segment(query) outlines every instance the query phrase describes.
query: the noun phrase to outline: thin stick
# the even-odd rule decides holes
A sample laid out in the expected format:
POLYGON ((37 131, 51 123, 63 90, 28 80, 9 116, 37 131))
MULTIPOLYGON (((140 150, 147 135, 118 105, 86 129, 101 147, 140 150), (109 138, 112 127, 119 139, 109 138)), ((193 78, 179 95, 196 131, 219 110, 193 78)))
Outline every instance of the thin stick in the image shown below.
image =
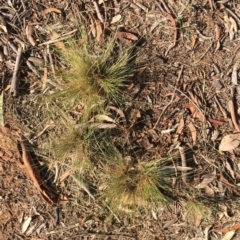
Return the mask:
POLYGON ((14 98, 16 95, 17 97, 18 83, 19 85, 17 74, 18 76, 18 72, 21 58, 23 49, 21 46, 19 46, 17 51, 17 55, 15 64, 14 71, 11 84, 11 88, 10 92, 13 93, 14 98))
POLYGON ((76 29, 68 33, 63 35, 64 36, 57 39, 47 41, 38 45, 38 46, 47 45, 58 42, 64 40, 73 36, 73 34, 78 30, 76 29))
POLYGON ((95 1, 93 1, 93 4, 95 8, 98 18, 103 24, 104 22, 104 21, 99 9, 98 3, 95 1))
POLYGON ((52 56, 49 49, 49 45, 47 45, 47 52, 49 56, 49 59, 52 70, 54 77, 55 78, 56 77, 55 74, 55 69, 54 68, 52 56))

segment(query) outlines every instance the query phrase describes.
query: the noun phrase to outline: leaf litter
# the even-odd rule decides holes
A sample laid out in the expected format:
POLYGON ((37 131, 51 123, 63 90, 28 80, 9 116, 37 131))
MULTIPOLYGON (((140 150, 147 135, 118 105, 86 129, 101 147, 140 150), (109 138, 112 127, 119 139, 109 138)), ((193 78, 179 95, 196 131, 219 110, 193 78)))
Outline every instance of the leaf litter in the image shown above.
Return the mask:
MULTIPOLYGON (((15 67, 15 72, 9 68, 3 69, 7 76, 14 79, 11 90, 15 96, 20 95, 21 101, 14 99, 15 103, 26 105, 16 110, 25 136, 37 146, 44 146, 44 142, 54 132, 60 131, 58 123, 54 118, 54 129, 47 125, 48 121, 40 122, 35 119, 41 118, 39 109, 34 103, 36 95, 28 93, 27 86, 34 86, 35 94, 53 92, 57 91, 48 81, 57 82, 57 75, 50 70, 61 68, 64 64, 53 45, 65 48, 66 40, 75 36, 73 16, 78 16, 82 21, 87 22, 90 30, 90 17, 95 27, 95 39, 97 43, 104 44, 103 37, 113 30, 118 24, 127 23, 118 29, 116 35, 120 44, 127 40, 129 44, 140 41, 144 35, 147 40, 142 46, 144 50, 139 61, 144 61, 149 63, 142 73, 134 77, 132 88, 128 93, 131 100, 124 105, 111 102, 112 109, 102 113, 93 114, 91 124, 100 124, 90 129, 96 131, 103 129, 112 133, 119 148, 122 140, 118 139, 119 127, 127 131, 124 150, 129 148, 132 155, 128 167, 135 169, 134 161, 145 161, 141 159, 156 154, 164 156, 171 146, 191 146, 193 158, 182 150, 181 166, 173 161, 176 170, 182 171, 180 178, 176 177, 177 186, 185 192, 190 190, 193 198, 197 198, 200 192, 181 183, 193 181, 192 186, 209 191, 212 198, 220 196, 215 185, 216 178, 222 184, 227 196, 231 196, 231 191, 239 181, 238 169, 233 167, 234 163, 223 164, 229 155, 238 158, 239 135, 232 130, 238 131, 238 93, 228 94, 226 83, 232 82, 237 87, 239 66, 236 53, 239 34, 237 29, 238 17, 231 14, 234 4, 230 1, 220 1, 216 4, 212 1, 200 3, 202 11, 197 13, 193 3, 160 0, 157 5, 154 1, 142 4, 138 3, 134 8, 120 3, 120 7, 113 1, 92 1, 77 7, 73 5, 55 5, 44 4, 45 10, 33 3, 34 16, 22 15, 27 25, 19 23, 16 17, 10 21, 11 12, 9 6, 18 14, 16 2, 8 1, 1 27, 3 32, 11 34, 10 22, 16 32, 6 41, 1 37, 4 58, 15 67), (209 67, 213 62, 219 66, 223 87, 213 95, 211 81, 212 75, 217 74, 209 67), (30 71, 25 63, 29 56, 44 59, 44 64, 34 65, 39 70, 40 75, 30 71), (62 29, 55 29, 58 38, 52 39, 48 32, 39 29, 58 21, 63 24, 62 29), (172 85, 180 98, 170 103, 164 96, 171 91, 172 85), (231 176, 216 174, 214 168, 224 165, 231 176), (146 16, 155 11, 162 22, 151 29, 151 25, 157 20, 146 16), (201 182, 194 179, 191 175, 186 177, 185 172, 194 170, 194 178, 201 171, 201 182), (149 62, 147 55, 163 59, 156 65, 149 62), (174 82, 181 65, 185 67, 178 81, 174 82), (202 132, 212 132, 214 127, 214 134, 202 139, 202 132), (200 157, 199 152, 208 159, 214 159, 214 165, 200 157), (129 116, 134 108, 138 114, 133 118, 129 116), (199 27, 195 14, 205 25, 199 27), (141 13, 138 17, 134 12, 137 7, 141 13), (228 122, 231 115, 234 129, 228 122), (63 20, 65 16, 69 24, 65 26, 63 20), (221 100, 215 105, 215 95, 221 100), (215 151, 211 141, 222 154, 215 151), (192 89, 201 94, 194 96, 192 89), (129 141, 133 142, 132 146, 127 145, 129 141), (232 68, 230 75, 225 74, 232 68), (224 32, 230 35, 224 38, 224 32), (209 41, 215 41, 209 47, 209 41), (48 54, 43 53, 48 47, 48 54), (216 18, 212 18, 213 11, 216 18), (235 182, 230 181, 232 176, 235 182), (218 111, 220 105, 224 106, 218 111), (167 130, 165 134, 160 133, 167 130)), ((36 153, 38 159, 49 159, 49 153, 37 148, 30 153, 23 144, 19 154, 19 140, 13 130, 16 126, 12 125, 9 116, 14 104, 8 96, 9 92, 6 86, 12 84, 2 75, 5 91, 2 106, 3 123, 11 127, 2 131, 1 159, 5 161, 1 167, 6 168, 6 164, 24 155, 29 174, 32 180, 25 181, 30 183, 34 182, 40 194, 51 205, 55 202, 44 189, 43 178, 38 174, 39 169, 28 164, 36 153)), ((179 237, 179 233, 188 234, 189 238, 202 238, 201 233, 193 227, 206 226, 204 216, 196 217, 192 225, 181 227, 184 222, 181 217, 182 211, 180 206, 173 211, 160 210, 164 212, 153 209, 144 214, 146 229, 155 226, 153 220, 164 223, 164 218, 173 219, 173 214, 177 214, 180 224, 172 224, 162 230, 166 236, 179 237), (152 220, 148 220, 149 215, 152 220)), ((83 226, 93 232, 98 232, 101 227, 107 235, 111 230, 115 231, 115 226, 103 226, 99 216, 99 209, 92 204, 80 210, 72 206, 65 211, 66 221, 73 223, 77 219, 82 219, 82 226, 72 231, 71 236, 84 232, 83 226), (86 216, 93 216, 93 220, 86 220, 86 216)), ((87 190, 94 197, 97 180, 102 178, 94 172, 103 164, 98 162, 94 166, 95 171, 86 173, 87 178, 92 180, 94 192, 87 190)), ((39 222, 38 233, 33 229, 30 235, 38 234, 44 239, 44 233, 54 227, 48 218, 49 224, 39 222)), ((68 173, 60 183, 72 199, 72 189, 68 173)), ((134 237, 142 238, 141 228, 131 226, 137 232, 134 237)), ((161 239, 161 232, 153 230, 154 237, 161 239)), ((10 225, 5 221, 5 233, 10 232, 10 225)), ((78 122, 80 114, 72 115, 72 120, 78 122)), ((21 179, 10 176, 16 186, 21 179)), ((60 176, 64 176, 64 168, 59 168, 60 176)), ((26 2, 21 0, 22 9, 26 9, 26 2)), ((238 227, 238 223, 233 228, 227 228, 234 232, 238 227)), ((119 217, 123 229, 128 228, 119 217)), ((102 219, 107 214, 101 212, 102 219)), ((46 101, 46 110, 50 103, 46 101)), ((38 199, 39 206, 43 203, 38 199)), ((240 15, 237 10, 234 15, 240 15)), ((58 238, 56 230, 54 237, 58 238)), ((212 236, 211 230, 207 235, 212 236)), ((63 234, 68 235, 67 230, 63 234)), ((230 235, 225 238, 231 239, 230 235)), ((98 57, 93 55, 92 59, 98 57)), ((233 214, 238 215, 237 211, 233 214)))

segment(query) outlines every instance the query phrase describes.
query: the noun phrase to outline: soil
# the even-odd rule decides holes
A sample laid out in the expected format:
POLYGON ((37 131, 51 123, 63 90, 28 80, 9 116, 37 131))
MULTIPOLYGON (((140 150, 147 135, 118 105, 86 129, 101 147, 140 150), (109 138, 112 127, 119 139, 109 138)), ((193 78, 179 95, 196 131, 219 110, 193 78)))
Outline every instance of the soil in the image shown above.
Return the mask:
MULTIPOLYGON (((0 40, 1 92, 3 109, 0 114, 4 116, 4 126, 0 132, 0 203, 0 239, 6 240, 21 239, 132 239, 196 239, 221 239, 224 234, 212 230, 237 225, 240 216, 239 207, 239 151, 237 147, 220 153, 219 146, 224 136, 239 132, 238 123, 234 123, 233 112, 239 119, 239 96, 238 85, 234 81, 239 78, 240 20, 240 4, 238 0, 221 1, 209 0, 179 0, 143 1, 139 0, 89 1, 45 1, 1 1, 0 12, 0 40), (144 64, 125 91, 126 95, 131 97, 133 102, 123 110, 129 123, 134 123, 131 134, 132 148, 135 155, 150 156, 156 153, 162 157, 180 146, 188 150, 185 157, 192 160, 186 165, 193 168, 194 173, 191 179, 187 177, 185 185, 177 183, 176 190, 188 191, 188 198, 198 195, 212 211, 211 216, 196 216, 192 219, 188 218, 184 203, 176 200, 170 207, 151 208, 133 217, 114 214, 110 208, 101 206, 79 188, 78 198, 62 202, 59 206, 52 206, 46 203, 27 172, 23 163, 21 147, 21 136, 29 140, 31 144, 42 147, 52 128, 51 123, 39 122, 36 96, 42 93, 43 84, 47 84, 47 92, 55 87, 53 79, 56 71, 61 68, 54 43, 49 42, 53 31, 61 36, 75 36, 70 32, 76 28, 76 19, 88 23, 87 29, 93 38, 97 38, 98 30, 92 21, 99 21, 104 31, 113 31, 117 27, 127 35, 119 40, 124 44, 132 44, 136 37, 139 41, 139 54, 136 60, 139 65, 144 64), (16 97, 11 86, 19 46, 23 47, 19 70, 19 84, 16 97), (49 81, 45 83, 43 61, 50 50, 53 63, 49 63, 48 74, 49 81), (196 187, 212 173, 216 174, 213 180, 202 188, 196 187), (34 61, 30 61, 29 56, 36 57, 34 61), (98 9, 92 2, 97 2, 98 9), (32 32, 26 28, 33 28, 32 32)), ((58 193, 62 196, 70 195, 73 190, 70 179, 68 183, 58 186, 58 193)), ((35 150, 32 157, 42 164, 47 156, 35 150)), ((224 239, 239 239, 240 234, 237 226, 232 236, 224 239)), ((49 169, 54 170, 54 165, 48 164, 49 169)))

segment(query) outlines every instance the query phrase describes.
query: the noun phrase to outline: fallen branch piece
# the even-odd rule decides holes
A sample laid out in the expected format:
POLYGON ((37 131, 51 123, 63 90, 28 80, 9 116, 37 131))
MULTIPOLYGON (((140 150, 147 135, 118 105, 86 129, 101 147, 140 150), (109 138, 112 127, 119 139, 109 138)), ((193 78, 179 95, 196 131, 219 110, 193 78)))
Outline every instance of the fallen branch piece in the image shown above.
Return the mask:
POLYGON ((17 96, 18 84, 18 79, 17 75, 18 75, 19 66, 22 54, 23 48, 20 46, 19 45, 17 52, 16 62, 15 64, 14 71, 12 79, 11 87, 10 92, 14 95, 12 96, 17 96))

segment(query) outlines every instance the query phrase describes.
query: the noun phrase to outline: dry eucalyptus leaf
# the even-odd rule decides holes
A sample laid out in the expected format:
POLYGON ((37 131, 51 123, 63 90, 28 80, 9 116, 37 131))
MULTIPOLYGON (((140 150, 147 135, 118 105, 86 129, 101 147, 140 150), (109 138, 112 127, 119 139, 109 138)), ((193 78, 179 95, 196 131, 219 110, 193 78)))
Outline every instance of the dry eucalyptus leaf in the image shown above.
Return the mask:
POLYGON ((121 20, 122 16, 119 14, 118 14, 112 18, 111 24, 113 24, 121 20))
POLYGON ((223 137, 221 142, 219 146, 219 151, 228 151, 233 150, 239 146, 240 142, 240 133, 235 133, 237 134, 233 134, 227 135, 223 137))
POLYGON ((213 172, 206 175, 205 176, 201 183, 200 183, 196 186, 194 187, 199 189, 204 188, 215 179, 216 175, 216 171, 213 172))
POLYGON ((235 234, 235 230, 228 232, 220 239, 223 240, 231 240, 235 234))
POLYGON ((22 234, 25 233, 29 226, 32 219, 32 217, 28 217, 24 222, 22 226, 22 234))
POLYGON ((138 37, 133 34, 129 32, 117 32, 117 38, 122 39, 129 39, 127 40, 137 41, 138 39, 138 37))
POLYGON ((216 129, 215 129, 212 134, 211 139, 213 141, 214 141, 218 138, 219 134, 219 131, 216 129))
POLYGON ((108 116, 103 114, 98 114, 100 115, 95 116, 95 119, 102 122, 104 121, 108 122, 115 123, 115 120, 108 116))

